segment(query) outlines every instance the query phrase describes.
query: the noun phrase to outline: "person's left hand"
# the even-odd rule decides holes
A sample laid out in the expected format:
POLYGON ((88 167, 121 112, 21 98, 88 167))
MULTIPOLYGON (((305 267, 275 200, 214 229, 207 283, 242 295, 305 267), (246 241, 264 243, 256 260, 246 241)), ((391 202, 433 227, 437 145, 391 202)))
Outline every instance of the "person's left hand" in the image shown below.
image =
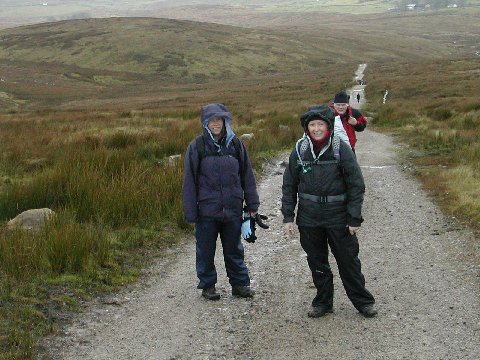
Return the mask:
POLYGON ((350 116, 348 120, 348 123, 353 126, 357 125, 358 121, 352 116, 350 116))
POLYGON ((295 231, 295 227, 293 222, 289 222, 284 224, 284 232, 285 234, 290 236, 294 235, 295 231))
POLYGON ((360 228, 359 226, 357 227, 355 227, 347 225, 347 227, 349 231, 350 235, 355 235, 356 233, 360 228))

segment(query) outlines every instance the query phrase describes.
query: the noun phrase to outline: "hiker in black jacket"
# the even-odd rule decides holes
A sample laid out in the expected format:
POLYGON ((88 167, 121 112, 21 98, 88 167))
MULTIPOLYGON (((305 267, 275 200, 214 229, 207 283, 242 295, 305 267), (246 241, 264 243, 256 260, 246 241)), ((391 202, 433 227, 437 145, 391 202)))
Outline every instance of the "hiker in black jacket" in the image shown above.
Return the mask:
POLYGON ((289 158, 289 163, 283 175, 282 198, 282 212, 285 232, 291 236, 294 232, 295 207, 299 201, 296 221, 300 234, 301 245, 307 255, 307 261, 312 273, 313 281, 318 292, 312 302, 312 308, 308 313, 308 317, 320 317, 333 311, 333 277, 328 260, 328 244, 336 260, 340 275, 347 295, 357 310, 367 318, 377 315, 374 298, 365 287, 365 280, 361 270, 361 264, 358 257, 359 247, 356 233, 363 221, 361 210, 365 188, 363 177, 355 156, 349 146, 333 134, 334 111, 326 106, 318 106, 301 115, 301 124, 305 131, 304 137, 298 141, 289 158))

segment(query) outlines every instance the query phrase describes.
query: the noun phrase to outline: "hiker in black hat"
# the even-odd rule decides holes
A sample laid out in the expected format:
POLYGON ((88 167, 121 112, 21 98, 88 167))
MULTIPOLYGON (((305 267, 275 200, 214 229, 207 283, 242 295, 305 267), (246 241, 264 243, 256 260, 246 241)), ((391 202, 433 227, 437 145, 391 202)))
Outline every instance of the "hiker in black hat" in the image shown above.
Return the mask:
POLYGON ((351 147, 355 153, 355 146, 357 141, 355 132, 360 132, 365 129, 367 124, 367 120, 362 114, 359 110, 353 108, 349 105, 350 97, 345 91, 341 91, 336 94, 330 107, 334 110, 335 116, 339 116, 345 130, 348 136, 351 147))
POLYGON ((333 312, 333 276, 328 259, 329 246, 337 262, 340 276, 348 297, 358 311, 366 317, 371 317, 377 314, 374 297, 365 287, 365 281, 358 256, 359 246, 356 234, 363 221, 361 211, 365 189, 363 177, 355 156, 349 146, 334 134, 333 125, 335 117, 333 110, 326 106, 315 106, 302 115, 300 121, 305 132, 303 137, 299 140, 291 154, 283 176, 282 197, 282 210, 285 233, 291 235, 295 234, 294 218, 298 199, 298 210, 296 216, 296 221, 300 234, 301 245, 307 255, 307 261, 310 268, 317 293, 312 302, 312 308, 308 313, 308 317, 320 317, 333 312))

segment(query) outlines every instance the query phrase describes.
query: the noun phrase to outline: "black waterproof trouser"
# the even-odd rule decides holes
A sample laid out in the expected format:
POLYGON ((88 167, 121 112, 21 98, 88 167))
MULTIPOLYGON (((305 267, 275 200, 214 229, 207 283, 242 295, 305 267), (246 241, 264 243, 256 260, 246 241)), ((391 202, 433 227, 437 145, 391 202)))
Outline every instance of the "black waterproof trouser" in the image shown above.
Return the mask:
POLYGON ((350 235, 347 228, 337 228, 307 227, 299 226, 301 245, 307 255, 307 261, 312 273, 313 281, 318 293, 312 301, 312 306, 331 308, 333 304, 334 285, 333 284, 333 275, 328 260, 329 246, 336 260, 340 276, 347 295, 357 310, 362 309, 365 305, 373 304, 375 300, 371 293, 365 287, 365 279, 361 271, 361 263, 358 257, 359 249, 358 238, 354 235, 350 235))

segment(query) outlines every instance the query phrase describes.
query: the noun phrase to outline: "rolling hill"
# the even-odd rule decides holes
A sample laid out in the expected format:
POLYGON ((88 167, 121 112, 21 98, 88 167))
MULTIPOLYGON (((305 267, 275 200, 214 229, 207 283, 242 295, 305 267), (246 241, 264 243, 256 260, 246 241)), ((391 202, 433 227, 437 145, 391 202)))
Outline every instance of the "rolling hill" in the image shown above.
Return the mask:
POLYGON ((451 49, 442 44, 425 39, 408 36, 402 37, 371 32, 368 36, 360 37, 356 29, 344 29, 318 25, 314 29, 298 31, 293 28, 280 30, 266 30, 180 20, 149 18, 110 18, 62 21, 0 30, 0 91, 3 101, 57 102, 64 97, 79 99, 86 97, 101 96, 119 97, 130 91, 139 92, 173 84, 204 83, 210 81, 228 81, 284 74, 304 74, 327 71, 343 66, 356 66, 359 61, 382 60, 388 61, 398 58, 427 58, 451 55, 451 49), (116 95, 111 94, 112 89, 116 90, 116 95))

